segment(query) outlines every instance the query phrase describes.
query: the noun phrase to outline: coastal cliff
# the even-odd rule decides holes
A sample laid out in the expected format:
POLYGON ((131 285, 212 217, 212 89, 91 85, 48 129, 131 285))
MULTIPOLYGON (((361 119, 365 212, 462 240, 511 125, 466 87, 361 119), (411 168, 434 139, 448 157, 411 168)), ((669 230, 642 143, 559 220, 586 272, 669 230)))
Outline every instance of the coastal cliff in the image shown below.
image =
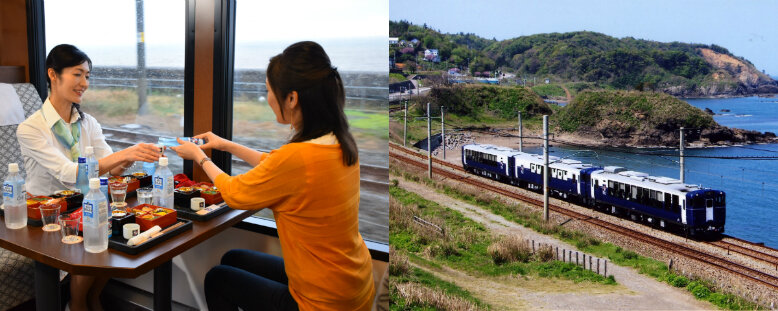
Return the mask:
POLYGON ((690 129, 685 134, 687 143, 707 146, 752 143, 776 142, 776 135, 770 132, 762 133, 754 131, 725 127, 716 123, 709 114, 681 100, 667 94, 655 92, 617 91, 586 91, 578 94, 572 103, 560 110, 559 114, 555 116, 556 125, 560 131, 601 145, 644 147, 673 147, 679 144, 679 127, 690 129))

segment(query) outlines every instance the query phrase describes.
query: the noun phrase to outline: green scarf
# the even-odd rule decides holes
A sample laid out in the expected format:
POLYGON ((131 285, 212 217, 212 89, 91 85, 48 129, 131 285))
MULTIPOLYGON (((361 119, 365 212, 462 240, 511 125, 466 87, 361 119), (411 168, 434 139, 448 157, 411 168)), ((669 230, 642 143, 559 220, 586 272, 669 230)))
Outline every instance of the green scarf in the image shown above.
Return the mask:
POLYGON ((52 131, 57 138, 60 143, 68 149, 70 150, 70 156, 71 160, 75 162, 79 158, 80 154, 79 142, 81 134, 80 123, 81 119, 71 124, 69 131, 65 122, 60 118, 52 127, 52 131))

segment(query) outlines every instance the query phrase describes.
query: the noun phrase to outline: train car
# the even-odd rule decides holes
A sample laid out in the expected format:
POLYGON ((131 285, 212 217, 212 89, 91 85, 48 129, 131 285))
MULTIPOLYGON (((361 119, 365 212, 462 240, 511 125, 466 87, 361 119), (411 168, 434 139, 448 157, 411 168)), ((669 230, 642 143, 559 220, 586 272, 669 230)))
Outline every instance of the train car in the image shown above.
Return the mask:
POLYGON ((723 233, 726 213, 724 191, 705 189, 697 185, 686 184, 676 179, 651 176, 645 173, 629 171, 621 167, 609 166, 602 170, 593 172, 591 178, 590 190, 587 197, 589 205, 605 210, 611 213, 625 216, 637 221, 642 221, 661 228, 680 229, 692 235, 723 233))
MULTIPOLYGON (((551 195, 596 209, 668 230, 679 231, 695 236, 723 233, 726 214, 725 195, 723 191, 708 189, 695 185, 685 184, 676 179, 651 176, 645 173, 637 172, 614 166, 598 167, 575 160, 549 156, 549 185, 551 195)), ((491 145, 471 144, 462 147, 463 153, 462 159, 464 168, 468 171, 492 179, 536 191, 542 190, 542 178, 544 163, 541 155, 520 152, 509 148, 491 145)))
MULTIPOLYGON (((549 186, 553 195, 566 199, 581 199, 583 194, 587 188, 588 184, 586 177, 590 171, 598 169, 589 164, 585 164, 580 161, 571 159, 563 159, 553 156, 549 156, 549 186)), ((542 155, 525 153, 519 153, 514 155, 514 161, 515 165, 512 169, 514 172, 514 177, 513 184, 533 190, 541 190, 543 183, 542 176, 544 168, 544 161, 542 155)))
POLYGON ((509 182, 513 180, 515 176, 510 168, 514 167, 514 156, 520 152, 509 148, 491 145, 479 144, 470 144, 462 146, 462 161, 464 169, 472 173, 503 182, 509 182))

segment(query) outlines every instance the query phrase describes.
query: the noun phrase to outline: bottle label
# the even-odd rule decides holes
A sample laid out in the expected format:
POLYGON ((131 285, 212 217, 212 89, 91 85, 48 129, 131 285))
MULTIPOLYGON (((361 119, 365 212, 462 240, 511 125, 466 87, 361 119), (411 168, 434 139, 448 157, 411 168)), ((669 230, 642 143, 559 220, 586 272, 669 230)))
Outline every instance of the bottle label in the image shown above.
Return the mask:
POLYGON ((85 201, 83 204, 83 217, 86 218, 90 218, 94 217, 93 211, 94 207, 93 203, 88 201, 85 201))
POLYGON ((155 176, 154 179, 154 188, 162 190, 163 188, 164 178, 159 176, 155 176))
POLYGON ((13 198, 14 196, 14 188, 13 184, 7 183, 6 182, 3 186, 3 197, 13 198))

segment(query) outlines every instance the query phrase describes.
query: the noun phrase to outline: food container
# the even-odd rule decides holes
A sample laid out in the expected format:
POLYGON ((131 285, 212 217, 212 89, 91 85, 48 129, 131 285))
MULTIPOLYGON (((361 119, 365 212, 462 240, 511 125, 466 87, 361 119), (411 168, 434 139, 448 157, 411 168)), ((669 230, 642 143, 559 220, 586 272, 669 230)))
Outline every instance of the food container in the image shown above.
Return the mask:
POLYGON ((199 197, 200 191, 195 189, 191 187, 179 187, 174 190, 174 205, 181 208, 186 208, 189 206, 191 199, 195 197, 199 197))
POLYGON ((209 190, 201 191, 200 197, 201 196, 204 200, 205 198, 205 204, 207 205, 218 204, 222 202, 223 202, 222 196, 221 195, 219 191, 214 188, 212 188, 209 190))
POLYGON ((193 187, 195 189, 202 191, 210 190, 214 187, 213 184, 205 182, 199 182, 201 183, 197 183, 191 187, 193 187))
POLYGON ((129 175, 124 176, 127 177, 131 177, 138 180, 139 184, 139 188, 149 187, 152 186, 152 176, 144 172, 136 172, 129 175))
POLYGON ((55 199, 50 197, 42 196, 35 196, 27 200, 27 213, 28 219, 40 220, 41 218, 40 210, 40 206, 44 204, 51 203, 60 204, 63 209, 63 211, 67 209, 64 202, 60 202, 62 199, 56 199, 58 201, 53 201, 55 199))
POLYGON ((177 214, 175 210, 147 204, 142 204, 129 209, 127 210, 134 214, 136 222, 140 225, 141 231, 145 231, 154 226, 157 225, 164 228, 175 223, 177 219, 177 214))
POLYGON ((136 221, 136 217, 134 213, 128 213, 123 211, 114 211, 111 219, 112 225, 112 234, 115 236, 123 236, 123 230, 124 224, 135 223, 136 221), (118 214, 117 212, 122 212, 118 214))
POLYGON ((81 207, 84 198, 84 194, 73 190, 63 190, 55 192, 51 197, 54 198, 61 198, 65 201, 67 206, 67 210, 72 211, 81 207))

